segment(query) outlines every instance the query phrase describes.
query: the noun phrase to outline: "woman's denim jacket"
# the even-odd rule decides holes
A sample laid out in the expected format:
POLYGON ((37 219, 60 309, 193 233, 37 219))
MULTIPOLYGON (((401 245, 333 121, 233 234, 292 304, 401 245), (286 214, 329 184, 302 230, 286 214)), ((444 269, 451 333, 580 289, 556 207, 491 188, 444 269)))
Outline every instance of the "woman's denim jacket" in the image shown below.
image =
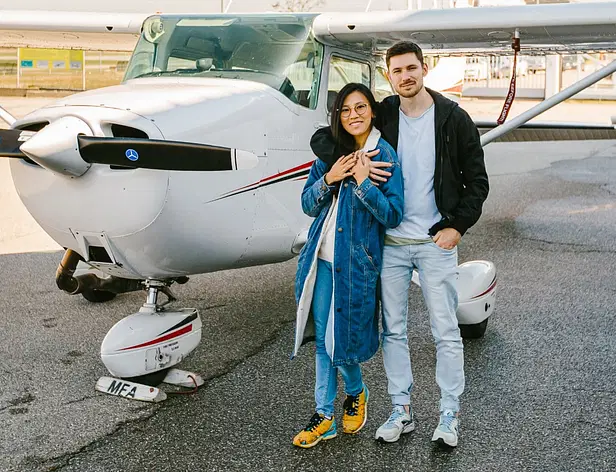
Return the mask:
POLYGON ((380 152, 371 160, 393 163, 387 170, 393 174, 386 182, 380 182, 378 188, 367 178, 358 187, 353 176, 330 186, 325 183, 324 176, 327 171, 327 164, 318 159, 313 164, 301 198, 303 211, 308 215, 316 218, 309 229, 307 241, 299 256, 295 288, 296 302, 300 303, 302 291, 311 268, 316 262, 317 247, 326 217, 333 200, 334 192, 338 192, 339 205, 335 233, 333 272, 334 283, 333 302, 334 326, 334 349, 332 361, 334 365, 355 364, 369 359, 375 354, 379 347, 378 324, 378 305, 379 297, 378 282, 381 269, 385 230, 401 224, 404 205, 403 197, 404 193, 402 173, 396 151, 380 137, 377 146, 380 152))

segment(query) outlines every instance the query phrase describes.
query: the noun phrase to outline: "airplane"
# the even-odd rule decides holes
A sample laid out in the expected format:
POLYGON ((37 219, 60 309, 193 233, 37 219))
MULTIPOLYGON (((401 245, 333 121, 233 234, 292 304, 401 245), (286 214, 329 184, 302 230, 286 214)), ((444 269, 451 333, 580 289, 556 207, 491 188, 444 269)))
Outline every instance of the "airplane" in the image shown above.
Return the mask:
MULTIPOLYGON (((46 47, 79 47, 88 37, 125 47, 137 41, 122 84, 69 95, 18 120, 0 107, 0 115, 11 127, 0 131, 0 156, 9 158, 13 181, 21 201, 40 226, 66 251, 55 275, 58 288, 94 302, 107 302, 119 293, 146 290, 146 301, 138 312, 121 319, 108 333, 101 345, 101 359, 113 377, 101 377, 96 386, 98 391, 144 401, 163 401, 166 393, 157 387, 161 382, 197 388, 204 381, 197 375, 174 367, 200 343, 202 326, 197 309, 170 309, 169 304, 177 300, 169 286, 187 282, 190 275, 285 261, 298 255, 306 240, 310 219, 302 213, 299 196, 315 157, 308 144, 315 129, 328 125, 328 112, 340 88, 350 81, 363 82, 376 92, 393 93, 385 77, 384 50, 400 39, 413 40, 428 54, 453 57, 477 54, 558 53, 612 51, 616 45, 616 5, 607 3, 357 13, 300 13, 103 15, 57 12, 0 12, 0 37, 23 46, 41 41, 41 30, 50 36, 46 47)), ((585 139, 616 139, 614 125, 526 124, 532 118, 616 70, 616 61, 506 123, 480 123, 482 146, 495 141, 585 139)), ((491 261, 471 261, 460 264, 458 321, 464 338, 482 337, 495 305, 497 274, 491 261)), ((514 83, 504 108, 512 106, 514 83)))

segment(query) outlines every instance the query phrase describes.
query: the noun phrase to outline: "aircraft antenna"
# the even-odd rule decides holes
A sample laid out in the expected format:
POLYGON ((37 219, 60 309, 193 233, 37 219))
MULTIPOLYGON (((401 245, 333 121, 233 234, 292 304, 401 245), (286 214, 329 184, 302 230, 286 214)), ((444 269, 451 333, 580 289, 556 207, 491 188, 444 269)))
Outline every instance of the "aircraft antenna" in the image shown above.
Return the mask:
POLYGON ((227 13, 230 7, 233 2, 233 0, 230 0, 225 9, 224 8, 224 13, 227 13))
POLYGON ((367 5, 365 11, 368 12, 372 2, 372 0, 369 0, 367 5))

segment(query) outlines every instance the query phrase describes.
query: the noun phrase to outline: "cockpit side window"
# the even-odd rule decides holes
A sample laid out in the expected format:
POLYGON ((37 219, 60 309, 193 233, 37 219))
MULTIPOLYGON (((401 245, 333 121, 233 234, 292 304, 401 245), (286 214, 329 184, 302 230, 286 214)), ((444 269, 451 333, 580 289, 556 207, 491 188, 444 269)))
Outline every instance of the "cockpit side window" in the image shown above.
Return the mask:
POLYGON ((321 70, 322 54, 322 46, 313 39, 309 39, 305 44, 296 62, 292 64, 286 69, 285 74, 292 87, 293 91, 288 95, 291 100, 307 108, 315 109, 317 105, 319 79, 321 70))
POLYGON ((338 93, 346 84, 354 82, 361 83, 370 88, 370 67, 368 63, 332 55, 329 66, 327 102, 327 111, 330 112, 338 93))
POLYGON ((382 67, 377 67, 375 75, 375 89, 374 93, 377 101, 381 101, 387 97, 395 94, 388 79, 386 75, 386 70, 382 67))

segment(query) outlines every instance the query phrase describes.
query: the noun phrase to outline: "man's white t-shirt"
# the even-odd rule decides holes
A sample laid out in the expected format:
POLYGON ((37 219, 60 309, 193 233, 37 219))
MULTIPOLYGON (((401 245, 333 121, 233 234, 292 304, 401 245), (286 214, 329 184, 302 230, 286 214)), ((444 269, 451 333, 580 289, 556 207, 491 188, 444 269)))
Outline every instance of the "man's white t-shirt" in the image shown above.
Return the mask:
POLYGON ((409 117, 400 110, 398 153, 404 180, 404 199, 405 205, 402 223, 398 227, 387 230, 386 234, 399 238, 413 239, 420 240, 430 238, 429 229, 442 218, 435 202, 434 184, 435 162, 435 107, 433 103, 421 116, 414 118, 409 117))

